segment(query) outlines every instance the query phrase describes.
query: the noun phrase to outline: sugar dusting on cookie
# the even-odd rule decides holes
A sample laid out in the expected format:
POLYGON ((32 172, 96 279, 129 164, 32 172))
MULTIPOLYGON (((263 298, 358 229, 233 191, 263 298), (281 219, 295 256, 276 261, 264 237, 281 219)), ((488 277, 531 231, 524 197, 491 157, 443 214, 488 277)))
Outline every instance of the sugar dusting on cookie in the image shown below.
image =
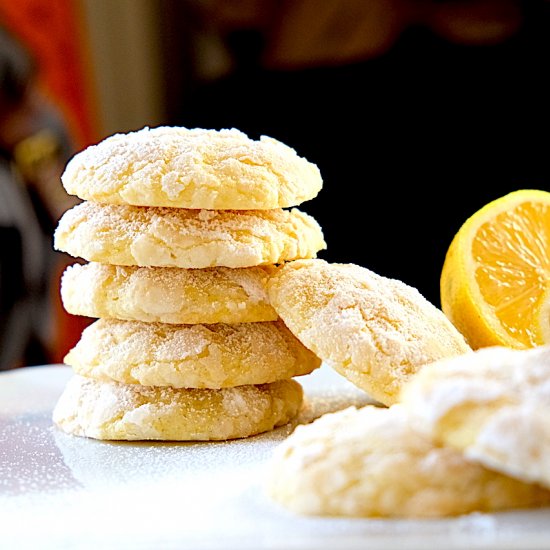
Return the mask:
POLYGON ((263 136, 258 140, 251 139, 237 129, 211 130, 163 126, 110 136, 98 144, 89 147, 75 155, 67 165, 61 179, 66 191, 83 199, 105 203, 186 208, 227 209, 271 209, 295 206, 316 196, 322 187, 322 178, 318 166, 297 154, 295 150, 275 139, 263 136))
POLYGON ((269 302, 266 286, 269 273, 273 271, 273 266, 255 266, 247 268, 230 268, 222 267, 199 269, 187 269, 167 267, 152 267, 118 266, 90 262, 86 265, 76 264, 68 267, 63 274, 61 282, 61 295, 65 309, 72 314, 99 318, 103 317, 152 322, 181 323, 230 323, 268 321, 276 320, 278 316, 269 302))
POLYGON ((71 434, 107 440, 222 440, 245 437, 270 430, 277 426, 288 423, 298 412, 302 404, 303 394, 302 387, 295 380, 282 380, 270 384, 241 386, 217 390, 199 389, 178 389, 119 384, 115 382, 99 382, 76 375, 68 383, 54 410, 53 419, 59 428, 71 434))
POLYGON ((202 324, 183 325, 100 319, 84 330, 79 341, 68 353, 64 360, 79 374, 99 380, 115 380, 123 383, 150 386, 167 386, 179 388, 215 388, 265 383, 310 373, 320 366, 320 360, 295 337, 281 321, 208 325, 202 324))
POLYGON ((462 336, 439 309, 426 300, 417 290, 399 281, 381 276, 363 267, 352 264, 337 264, 314 259, 288 262, 271 277, 268 286, 269 296, 273 306, 285 322, 303 343, 344 376, 384 404, 396 403, 401 385, 425 364, 441 358, 471 352, 462 336))
POLYGON ((536 482, 550 488, 550 428, 547 419, 550 414, 550 346, 540 346, 532 349, 518 350, 501 347, 482 348, 465 357, 448 358, 428 366, 404 388, 402 398, 420 429, 430 436, 463 452, 469 457, 491 468, 530 482, 536 482))
POLYGON ((366 517, 444 517, 479 511, 488 511, 545 505, 550 502, 550 492, 535 485, 530 485, 489 470, 469 460, 456 450, 434 444, 430 439, 417 433, 405 409, 400 404, 387 408, 368 406, 360 409, 350 408, 324 416, 307 425, 301 425, 277 448, 269 465, 266 487, 272 498, 296 513, 311 515, 366 517))
POLYGON ((322 231, 315 219, 297 209, 283 210, 217 211, 214 216, 207 214, 208 220, 201 219, 201 211, 184 209, 102 205, 89 202, 84 202, 66 212, 60 220, 54 235, 54 245, 56 249, 87 260, 120 265, 155 266, 167 266, 187 268, 202 268, 220 266, 235 268, 277 263, 298 258, 314 257, 318 252, 326 247, 322 231))

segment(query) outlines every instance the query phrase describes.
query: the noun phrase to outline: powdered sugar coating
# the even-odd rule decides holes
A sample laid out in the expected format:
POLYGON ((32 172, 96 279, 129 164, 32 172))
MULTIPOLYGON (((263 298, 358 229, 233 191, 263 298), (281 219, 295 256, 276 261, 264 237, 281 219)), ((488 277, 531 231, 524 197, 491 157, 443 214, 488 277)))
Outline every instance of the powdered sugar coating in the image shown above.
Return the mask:
POLYGON ((267 383, 310 373, 320 366, 320 360, 299 341, 281 321, 252 323, 206 325, 202 324, 181 325, 100 319, 84 329, 78 344, 65 356, 65 363, 71 366, 77 374, 100 380, 113 380, 128 384, 139 384, 147 386, 169 386, 177 388, 218 388, 267 383))
POLYGON ((462 336, 439 309, 426 300, 417 290, 399 281, 383 277, 365 268, 351 264, 333 264, 320 260, 305 260, 287 263, 277 270, 267 283, 270 302, 293 333, 324 361, 374 398, 387 405, 397 402, 400 387, 424 365, 440 358, 462 354, 471 351, 462 336))
POLYGON ((533 349, 517 350, 501 347, 482 348, 467 356, 440 361, 426 367, 404 388, 402 397, 420 429, 432 437, 462 450, 468 457, 494 469, 529 482, 536 482, 550 488, 550 369, 550 346, 541 346, 533 349))
POLYGON ((269 302, 266 285, 272 266, 263 266, 235 269, 222 267, 199 269, 189 269, 162 267, 117 266, 91 262, 85 265, 75 264, 66 268, 61 280, 61 295, 64 307, 69 313, 91 317, 169 323, 233 323, 267 321, 276 320, 278 316, 269 302))
POLYGON ((468 460, 457 450, 432 444, 431 440, 414 431, 405 409, 398 404, 387 409, 368 406, 360 409, 352 408, 326 415, 308 425, 301 425, 276 449, 268 471, 267 489, 272 498, 294 511, 301 514, 370 517, 441 517, 480 511, 488 511, 544 505, 550 502, 550 492, 534 485, 529 485, 489 470, 468 460))
POLYGON ((302 403, 303 395, 301 385, 291 379, 257 386, 243 386, 218 390, 161 388, 119 384, 115 382, 101 382, 75 375, 68 383, 53 412, 53 421, 63 431, 70 434, 104 440, 222 440, 246 437, 270 430, 288 422, 298 413, 302 403))
POLYGON ((207 209, 269 209, 293 206, 316 197, 322 186, 322 178, 316 165, 297 155, 296 151, 277 140, 263 136, 256 142, 237 129, 212 130, 162 126, 143 129, 125 134, 115 134, 75 155, 67 165, 61 179, 66 191, 85 199, 103 203, 207 209))
POLYGON ((84 202, 69 210, 61 217, 54 235, 54 245, 56 249, 90 261, 119 265, 201 268, 220 266, 235 268, 277 263, 298 258, 315 257, 318 251, 326 247, 321 228, 312 217, 296 209, 229 211, 191 210, 172 208, 154 208, 119 205, 101 205, 91 202, 84 202))

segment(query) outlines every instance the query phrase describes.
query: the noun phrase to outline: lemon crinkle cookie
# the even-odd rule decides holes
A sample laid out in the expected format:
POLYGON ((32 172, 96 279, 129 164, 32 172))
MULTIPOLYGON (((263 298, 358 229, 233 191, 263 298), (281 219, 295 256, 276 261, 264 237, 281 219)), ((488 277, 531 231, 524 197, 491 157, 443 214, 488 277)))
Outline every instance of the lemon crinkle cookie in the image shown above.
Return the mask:
POLYGON ((89 261, 118 265, 200 268, 222 266, 236 268, 278 263, 299 258, 312 258, 326 246, 320 226, 312 217, 296 209, 230 211, 194 210, 171 208, 154 208, 119 205, 102 205, 91 202, 84 202, 68 210, 60 219, 54 235, 54 245, 56 249, 89 261))
POLYGON ((278 381, 271 384, 251 385, 214 390, 206 389, 179 389, 125 385, 114 382, 101 382, 75 375, 67 385, 53 412, 53 421, 62 431, 75 435, 104 440, 223 440, 246 437, 267 431, 287 423, 297 414, 302 404, 303 392, 300 384, 293 380, 278 381))
POLYGON ((431 440, 414 431, 410 419, 402 405, 398 404, 388 408, 369 406, 360 409, 350 408, 334 413, 327 414, 308 425, 300 426, 276 449, 268 468, 266 490, 273 499, 296 513, 314 515, 368 517, 446 517, 478 511, 488 512, 507 509, 539 506, 550 503, 550 492, 538 486, 524 483, 485 468, 464 458, 461 453, 451 448, 434 445, 431 440))
POLYGON ((63 185, 68 192, 81 198, 103 203, 207 209, 237 209, 241 210, 270 209, 293 206, 314 198, 322 188, 322 178, 316 165, 297 155, 295 150, 274 139, 264 136, 255 141, 236 129, 212 130, 165 126, 154 128, 146 128, 125 134, 116 134, 76 154, 67 165, 62 177, 63 185))
POLYGON ((139 384, 147 386, 169 386, 179 388, 218 388, 252 384, 261 384, 308 374, 320 366, 320 361, 313 353, 303 346, 281 321, 253 323, 205 325, 201 324, 179 325, 100 319, 84 329, 78 344, 65 357, 65 363, 73 367, 74 372, 94 379, 113 380, 128 384, 139 384))
POLYGON ((529 482, 535 482, 550 488, 550 359, 550 345, 524 350, 517 350, 496 346, 480 349, 468 356, 439 361, 426 367, 403 388, 402 398, 419 428, 434 439, 459 449, 470 459, 480 462, 488 467, 529 482))
POLYGON ((424 365, 441 358, 472 352, 464 339, 442 312, 428 301, 415 289, 397 280, 386 278, 354 264, 332 264, 322 260, 301 260, 287 263, 276 271, 267 282, 270 302, 291 331, 310 349, 329 365, 375 399, 387 405, 397 402, 401 386, 424 365))
POLYGON ((263 266, 235 269, 222 267, 199 269, 187 269, 163 267, 118 266, 91 262, 84 265, 78 263, 68 267, 63 274, 61 281, 61 295, 64 307, 71 314, 91 317, 181 324, 208 323, 233 323, 267 321, 275 321, 278 316, 268 300, 266 285, 272 266, 263 266))

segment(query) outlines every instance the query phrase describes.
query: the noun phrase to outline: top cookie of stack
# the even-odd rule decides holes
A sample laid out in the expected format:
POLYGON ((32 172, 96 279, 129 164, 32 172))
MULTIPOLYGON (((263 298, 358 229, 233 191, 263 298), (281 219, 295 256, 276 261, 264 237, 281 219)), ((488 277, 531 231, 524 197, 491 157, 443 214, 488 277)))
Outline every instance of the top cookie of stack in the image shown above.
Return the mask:
POLYGON ((162 127, 114 135, 74 156, 61 177, 66 190, 85 201, 63 214, 54 236, 54 248, 89 261, 69 267, 63 277, 61 290, 64 306, 70 313, 100 318, 87 329, 65 360, 81 377, 70 383, 55 409, 54 420, 64 431, 104 439, 225 439, 250 435, 288 421, 298 411, 302 389, 290 378, 313 371, 321 362, 288 331, 269 303, 265 286, 271 266, 291 260, 314 257, 325 245, 321 228, 313 218, 293 207, 316 196, 323 184, 318 168, 278 141, 265 137, 256 142, 237 130, 211 130, 162 127), (139 426, 119 420, 138 408, 158 402, 176 404, 177 414, 162 407, 139 426), (116 402, 98 413, 91 401, 107 403, 107 392, 116 402))
POLYGON ((76 155, 68 164, 62 178, 63 185, 69 194, 102 203, 218 210, 264 210, 296 206, 315 197, 322 188, 322 179, 317 166, 298 156, 293 149, 274 139, 264 136, 258 141, 251 140, 243 133, 235 129, 221 131, 175 127, 159 127, 123 134, 116 134, 76 155))

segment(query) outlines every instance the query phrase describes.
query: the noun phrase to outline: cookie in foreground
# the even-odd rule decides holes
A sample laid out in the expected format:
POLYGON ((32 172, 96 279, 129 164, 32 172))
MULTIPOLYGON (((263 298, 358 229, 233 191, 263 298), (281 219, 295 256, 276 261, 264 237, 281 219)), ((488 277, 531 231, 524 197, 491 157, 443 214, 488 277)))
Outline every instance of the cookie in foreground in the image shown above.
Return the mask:
POLYGON ((493 469, 529 482, 535 482, 550 488, 550 346, 541 346, 525 350, 518 350, 497 346, 478 349, 468 356, 447 359, 427 366, 403 388, 402 400, 419 428, 430 437, 462 451, 468 458, 493 469))
POLYGON ((536 485, 528 484, 490 470, 465 458, 461 453, 451 448, 435 445, 427 438, 414 431, 409 416, 401 404, 387 408, 380 408, 370 405, 360 409, 350 408, 323 416, 308 425, 299 425, 291 435, 277 447, 267 470, 266 491, 274 500, 296 513, 307 515, 360 517, 429 518, 453 516, 474 512, 488 512, 546 505, 550 503, 550 492, 536 485))
POLYGON ((287 263, 276 271, 268 282, 268 292, 271 303, 290 330, 310 349, 329 365, 381 403, 388 405, 397 402, 401 386, 424 365, 441 358, 472 352, 462 336, 440 310, 423 297, 417 290, 400 281, 383 277, 359 265, 330 263, 323 260, 300 260, 287 263))
POLYGON ((144 207, 121 205, 102 205, 91 202, 84 202, 63 213, 54 234, 54 248, 85 260, 116 265, 201 268, 221 266, 236 268, 278 263, 299 258, 315 257, 318 252, 326 247, 322 231, 315 219, 295 208, 291 210, 276 209, 272 210, 221 211, 144 207))
POLYGON ((271 430, 287 423, 297 415, 302 405, 303 393, 301 385, 293 380, 285 380, 256 386, 252 385, 215 390, 203 389, 182 389, 147 387, 109 382, 101 382, 75 375, 67 385, 53 411, 53 421, 62 431, 74 435, 103 440, 136 440, 191 441, 224 440, 247 437, 271 430))
POLYGON ((173 388, 206 388, 215 389, 254 384, 264 384, 311 373, 321 365, 320 360, 297 339, 281 321, 232 324, 201 324, 177 325, 106 319, 99 319, 84 329, 80 339, 63 360, 78 374, 98 380, 112 380, 127 384, 137 384, 147 386, 169 386, 173 388))
POLYGON ((272 266, 260 266, 236 269, 222 267, 198 269, 188 269, 164 267, 143 267, 110 265, 91 262, 84 265, 76 263, 66 268, 61 280, 61 296, 65 309, 71 314, 92 317, 180 324, 213 323, 232 323, 274 321, 279 317, 269 302, 266 286, 272 266))
POLYGON ((156 128, 146 128, 124 134, 118 133, 76 154, 68 163, 62 177, 62 183, 67 191, 84 199, 102 203, 218 210, 223 209, 251 210, 258 209, 271 209, 295 206, 316 196, 322 188, 322 178, 317 166, 298 155, 294 149, 270 137, 263 136, 258 140, 251 139, 242 132, 235 129, 212 130, 193 128, 161 126, 156 128))

